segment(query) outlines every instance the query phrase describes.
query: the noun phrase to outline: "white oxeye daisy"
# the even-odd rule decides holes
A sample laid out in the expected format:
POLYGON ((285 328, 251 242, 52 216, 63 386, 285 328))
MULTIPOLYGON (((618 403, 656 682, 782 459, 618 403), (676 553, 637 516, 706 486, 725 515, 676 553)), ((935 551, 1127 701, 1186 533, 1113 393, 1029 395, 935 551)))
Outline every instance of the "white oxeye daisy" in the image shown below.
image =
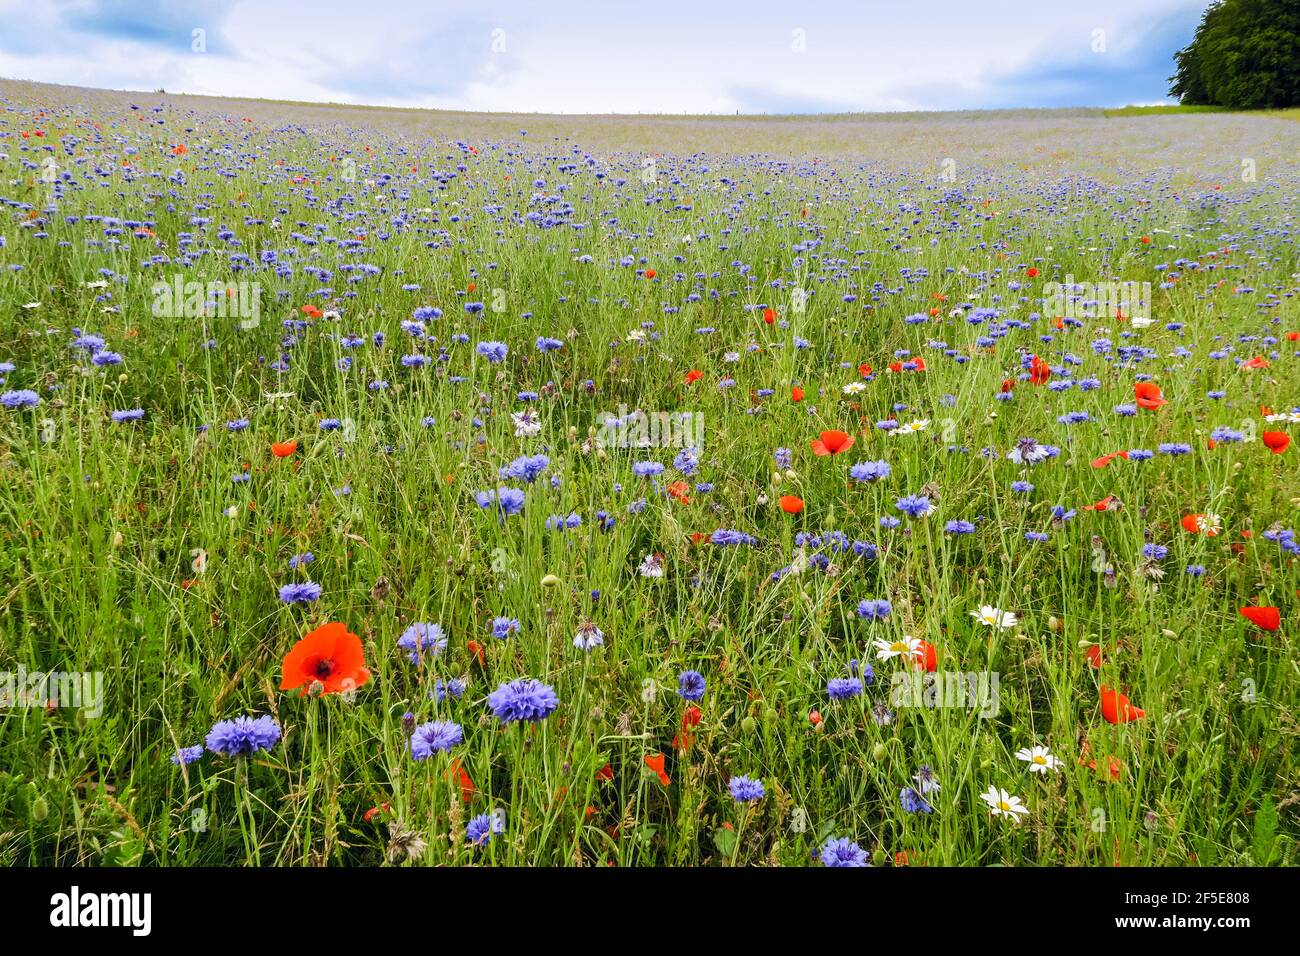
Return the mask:
POLYGON ((1010 794, 1005 790, 990 785, 988 792, 981 795, 981 799, 989 806, 994 816, 1005 815, 1011 817, 1013 821, 1018 821, 1019 815, 1024 815, 1029 812, 1020 797, 1010 794))
POLYGON ((1058 769, 1062 762, 1049 752, 1048 748, 1041 746, 1035 746, 1031 748, 1023 748, 1015 753, 1015 757, 1030 764, 1030 772, 1046 774, 1048 771, 1058 769))
POLYGON ((1013 612, 1004 612, 992 606, 984 605, 978 610, 969 613, 986 626, 1008 629, 1015 627, 1019 621, 1013 612))
POLYGON ((860 394, 866 390, 866 385, 861 382, 851 382, 843 386, 842 390, 843 394, 850 395, 860 394))
POLYGON ((874 641, 877 652, 877 659, 882 661, 901 656, 916 658, 922 657, 923 653, 920 648, 921 642, 918 638, 904 636, 892 642, 882 639, 874 641))
POLYGON ((645 331, 640 329, 632 329, 627 334, 627 339, 630 341, 643 341, 646 337, 645 331))
POLYGON ((900 426, 895 431, 896 434, 907 434, 919 432, 925 430, 929 424, 929 419, 916 419, 909 423, 900 426))

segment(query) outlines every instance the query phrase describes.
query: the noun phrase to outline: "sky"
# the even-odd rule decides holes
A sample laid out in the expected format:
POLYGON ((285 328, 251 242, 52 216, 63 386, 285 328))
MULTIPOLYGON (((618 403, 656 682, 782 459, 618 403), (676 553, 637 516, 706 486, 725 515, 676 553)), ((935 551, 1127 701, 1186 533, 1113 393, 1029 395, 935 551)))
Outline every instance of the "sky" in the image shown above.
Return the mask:
POLYGON ((827 0, 817 3, 782 0, 258 0, 0 0, 0 77, 117 89, 500 112, 593 113, 804 113, 1121 105, 1167 103, 1173 52, 1189 42, 1208 0, 827 0))

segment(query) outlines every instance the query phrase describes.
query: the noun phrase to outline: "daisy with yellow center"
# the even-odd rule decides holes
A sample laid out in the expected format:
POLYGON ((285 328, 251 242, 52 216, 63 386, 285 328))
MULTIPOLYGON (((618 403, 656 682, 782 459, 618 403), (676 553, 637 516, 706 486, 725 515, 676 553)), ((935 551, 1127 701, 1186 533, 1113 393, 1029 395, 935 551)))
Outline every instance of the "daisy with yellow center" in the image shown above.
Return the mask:
POLYGON ((929 421, 924 419, 918 419, 900 426, 894 430, 893 434, 908 434, 923 431, 928 427, 929 421))
POLYGON ((986 605, 980 607, 979 610, 970 612, 972 616, 985 625, 998 628, 1007 629, 1015 627, 1019 621, 1013 612, 1004 612, 992 606, 986 605))
POLYGON ((1028 814, 1028 809, 1023 803, 1020 797, 1009 794, 1006 790, 990 785, 988 792, 981 795, 981 799, 989 806, 994 816, 1009 816, 1014 822, 1018 822, 1020 816, 1028 814))
POLYGON ((1023 748, 1015 753, 1015 757, 1030 764, 1029 770, 1033 773, 1040 773, 1045 774, 1060 767, 1061 761, 1049 752, 1048 748, 1041 746, 1035 746, 1031 748, 1023 748))
POLYGON ((874 641, 877 652, 877 659, 883 661, 902 656, 919 659, 922 655, 920 639, 911 637, 903 637, 891 642, 881 639, 874 641))

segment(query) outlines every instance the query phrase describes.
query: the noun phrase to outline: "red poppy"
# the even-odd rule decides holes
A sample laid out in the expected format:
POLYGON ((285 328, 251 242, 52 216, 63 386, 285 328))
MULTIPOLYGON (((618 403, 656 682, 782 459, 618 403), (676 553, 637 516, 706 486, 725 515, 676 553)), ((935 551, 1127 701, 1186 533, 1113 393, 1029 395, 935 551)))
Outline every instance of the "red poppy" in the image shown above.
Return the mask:
POLYGON ((816 708, 809 711, 808 719, 813 728, 817 728, 822 725, 823 719, 820 713, 816 708))
POLYGON ((1145 716, 1144 711, 1131 704, 1127 696, 1102 684, 1100 691, 1102 715, 1107 722, 1114 724, 1125 723, 1145 716))
POLYGON ((314 305, 309 304, 301 307, 301 312, 311 318, 320 318, 322 314, 321 310, 314 305))
POLYGON ((370 680, 370 673, 364 664, 364 651, 359 637, 349 632, 344 624, 332 622, 315 629, 296 643, 283 660, 281 690, 307 689, 319 682, 326 694, 355 690, 370 680))
POLYGON ((1135 384, 1134 391, 1137 403, 1140 407, 1152 410, 1167 404, 1167 400, 1163 398, 1160 387, 1152 382, 1140 382, 1135 384))
POLYGON ((609 781, 613 781, 613 773, 611 764, 608 762, 599 770, 598 770, 596 775, 598 779, 609 781))
MULTIPOLYGON (((1096 760, 1091 758, 1090 748, 1086 740, 1082 746, 1079 764, 1095 772, 1097 769, 1096 760)), ((1121 775, 1122 765, 1116 757, 1112 755, 1108 759, 1108 771, 1112 779, 1118 781, 1121 775)))
POLYGON ((1264 445, 1271 450, 1273 454, 1280 454, 1284 452, 1291 442, 1289 435, 1283 432, 1271 431, 1267 431, 1262 434, 1261 439, 1264 445))
POLYGON ((811 446, 814 453, 819 456, 835 455, 846 451, 854 445, 855 439, 843 431, 821 431, 819 439, 811 441, 811 446))
POLYGON ((805 396, 805 392, 803 388, 798 386, 793 386, 791 390, 791 398, 795 403, 802 402, 805 396))
POLYGON ((1239 608, 1239 613, 1257 627, 1265 631, 1277 631, 1280 626, 1280 613, 1278 608, 1274 606, 1247 606, 1239 608))
POLYGON ((271 450, 274 456, 278 458, 286 458, 291 456, 297 451, 297 442, 293 440, 282 442, 272 443, 271 450))
POLYGON ((1035 267, 1031 267, 1026 270, 1026 276, 1030 278, 1036 278, 1039 274, 1039 270, 1035 267))
POLYGON ((693 742, 693 734, 689 733, 702 721, 702 714, 699 707, 692 705, 687 706, 683 714, 681 725, 681 733, 673 738, 674 749, 689 750, 693 742))
POLYGON ((763 316, 764 322, 769 325, 773 325, 777 316, 777 314, 775 310, 769 307, 764 309, 763 316))
POLYGON ((1267 368, 1271 365, 1267 360, 1258 356, 1243 362, 1239 365, 1239 369, 1260 369, 1267 368))
POLYGON ((689 504, 690 500, 688 494, 690 487, 686 482, 678 480, 672 483, 667 487, 668 493, 676 500, 683 504, 689 504))
POLYGON ((172 154, 178 156, 187 154, 187 149, 185 145, 181 144, 177 144, 171 149, 172 154))
POLYGON ((870 377, 873 373, 873 368, 869 365, 864 363, 859 366, 858 370, 861 376, 864 378, 870 377))
POLYGON ((799 496, 787 495, 779 498, 779 506, 786 514, 798 514, 804 510, 805 505, 804 501, 799 496))
POLYGON ((1100 669, 1104 661, 1102 648, 1101 645, 1092 645, 1086 649, 1086 655, 1089 665, 1095 669, 1100 669))
POLYGON ((703 377, 703 373, 701 371, 692 369, 685 375, 685 383, 689 385, 703 377))
POLYGON ((930 673, 937 671, 937 651, 935 646, 922 639, 917 647, 917 656, 910 661, 913 669, 930 673))
POLYGON ((1003 393, 1009 393, 1013 391, 1015 384, 1015 379, 1006 379, 1001 382, 1000 391, 1003 393))
POLYGON ((1106 467, 1110 462, 1116 458, 1128 459, 1129 455, 1127 451, 1122 451, 1114 453, 1108 454, 1095 459, 1091 463, 1092 467, 1098 469, 1106 467))
POLYGON ((1300 332, 1293 331, 1287 333, 1286 336, 1289 341, 1300 341, 1300 332))
POLYGON ((666 787, 671 784, 671 779, 664 769, 665 757, 664 753, 657 753, 653 755, 646 755, 643 760, 648 768, 657 774, 662 785, 666 787))
POLYGON ((462 802, 469 803, 475 794, 476 790, 471 778, 461 765, 459 759, 453 759, 448 769, 447 779, 460 784, 462 802))
POLYGON ((1109 495, 1097 503, 1086 507, 1090 510, 1101 512, 1117 511, 1122 509, 1122 503, 1113 495, 1109 495))
POLYGON ((1050 366, 1036 355, 1032 356, 1029 368, 1029 381, 1035 385, 1040 385, 1044 384, 1050 380, 1053 374, 1050 366))
POLYGON ((657 274, 654 269, 650 268, 645 270, 644 274, 645 278, 650 279, 654 279, 657 274))
POLYGON ((891 363, 888 367, 891 372, 898 373, 904 371, 904 365, 909 363, 912 367, 909 371, 923 372, 927 370, 923 357, 916 357, 918 358, 908 359, 906 363, 901 360, 891 363))
POLYGON ((476 658, 480 666, 485 666, 485 648, 478 641, 470 640, 467 644, 467 649, 472 657, 476 658))

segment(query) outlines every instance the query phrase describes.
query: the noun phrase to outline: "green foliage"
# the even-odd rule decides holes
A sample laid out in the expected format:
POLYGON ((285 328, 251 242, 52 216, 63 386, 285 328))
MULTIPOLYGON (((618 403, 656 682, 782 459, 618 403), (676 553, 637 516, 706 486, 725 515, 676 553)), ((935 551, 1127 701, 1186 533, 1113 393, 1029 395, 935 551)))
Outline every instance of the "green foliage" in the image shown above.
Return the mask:
POLYGON ((1171 78, 1170 93, 1186 105, 1215 105, 1235 109, 1276 109, 1300 105, 1300 0, 1217 0, 1205 13, 1191 44, 1175 54, 1176 72, 1171 78))

